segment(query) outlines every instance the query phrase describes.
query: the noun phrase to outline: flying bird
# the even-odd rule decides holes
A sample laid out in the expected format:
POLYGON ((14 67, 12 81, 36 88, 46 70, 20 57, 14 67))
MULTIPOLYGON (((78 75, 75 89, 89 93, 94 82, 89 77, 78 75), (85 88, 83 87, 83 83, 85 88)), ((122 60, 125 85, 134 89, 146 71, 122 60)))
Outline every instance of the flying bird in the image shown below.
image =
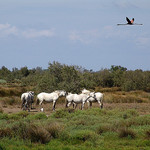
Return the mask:
POLYGON ((126 19, 127 23, 125 24, 116 24, 119 25, 142 25, 144 24, 140 24, 134 23, 134 19, 133 17, 131 21, 127 16, 126 19))

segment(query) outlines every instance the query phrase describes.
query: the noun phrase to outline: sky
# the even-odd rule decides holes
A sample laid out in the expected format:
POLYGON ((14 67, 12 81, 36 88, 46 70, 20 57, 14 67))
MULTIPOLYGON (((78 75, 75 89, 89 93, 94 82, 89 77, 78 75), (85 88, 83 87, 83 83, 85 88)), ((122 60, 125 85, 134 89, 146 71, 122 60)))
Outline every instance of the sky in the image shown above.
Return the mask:
POLYGON ((0 68, 4 66, 11 70, 13 68, 27 67, 30 69, 38 67, 41 67, 46 70, 51 62, 56 61, 62 64, 80 66, 86 69, 96 71, 107 68, 111 68, 111 65, 118 65, 125 67, 129 70, 134 70, 139 69, 146 70, 150 70, 150 0, 82 0, 9 0, 0 0, 0 68), (126 17, 131 19, 134 17, 136 23, 142 23, 142 26, 134 25, 136 26, 117 26, 118 23, 126 23, 126 17))

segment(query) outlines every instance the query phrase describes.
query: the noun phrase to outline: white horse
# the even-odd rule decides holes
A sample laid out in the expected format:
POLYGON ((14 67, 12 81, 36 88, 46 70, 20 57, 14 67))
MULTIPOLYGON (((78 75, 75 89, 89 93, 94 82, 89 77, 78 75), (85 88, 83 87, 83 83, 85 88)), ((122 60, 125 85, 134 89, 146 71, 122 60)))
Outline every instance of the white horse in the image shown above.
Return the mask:
MULTIPOLYGON (((39 102, 39 105, 42 105, 43 101, 48 102, 53 102, 53 112, 55 109, 56 101, 57 101, 59 97, 67 95, 66 94, 66 92, 62 90, 58 90, 56 91, 55 91, 51 93, 47 93, 43 92, 38 94, 37 97, 37 105, 39 102)), ((40 109, 43 110, 43 108, 40 109)))
POLYGON ((93 97, 95 96, 94 93, 90 93, 89 95, 81 93, 82 94, 68 94, 66 97, 66 107, 69 107, 71 103, 76 104, 75 109, 77 106, 77 104, 81 103, 82 105, 81 104, 81 109, 85 108, 84 107, 85 102, 91 97, 95 98, 93 97))
MULTIPOLYGON (((104 94, 100 93, 101 92, 96 92, 95 95, 94 99, 93 97, 91 97, 87 100, 88 106, 89 107, 91 107, 93 102, 98 102, 100 106, 101 110, 103 108, 103 104, 104 94)), ((83 94, 87 94, 94 93, 89 91, 90 90, 83 89, 82 92, 83 94)))
POLYGON ((22 104, 21 107, 22 108, 25 110, 28 109, 28 111, 30 111, 30 107, 29 109, 30 105, 32 110, 32 104, 34 101, 34 92, 33 91, 29 91, 27 92, 22 94, 21 97, 22 104))

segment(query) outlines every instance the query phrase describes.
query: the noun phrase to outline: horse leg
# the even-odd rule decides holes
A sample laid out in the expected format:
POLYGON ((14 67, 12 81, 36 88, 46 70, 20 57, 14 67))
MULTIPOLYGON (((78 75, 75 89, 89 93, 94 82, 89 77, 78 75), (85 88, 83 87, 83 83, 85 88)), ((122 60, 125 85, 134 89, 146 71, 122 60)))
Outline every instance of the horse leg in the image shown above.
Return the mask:
POLYGON ((67 109, 68 105, 68 101, 66 99, 66 106, 65 106, 67 109))
POLYGON ((76 109, 77 105, 77 104, 73 102, 73 109, 76 109))
POLYGON ((99 103, 101 110, 103 107, 103 105, 99 99, 98 102, 99 103))
POLYGON ((82 102, 81 109, 82 111, 84 108, 84 106, 85 102, 82 102))
POLYGON ((92 106, 92 102, 90 102, 90 109, 92 106))
POLYGON ((43 101, 44 100, 40 101, 39 106, 40 104, 40 111, 44 112, 43 111, 42 103, 43 101))
POLYGON ((53 101, 53 111, 55 111, 56 101, 53 101))
POLYGON ((35 100, 31 99, 31 109, 33 109, 32 104, 33 106, 34 101, 35 100))
POLYGON ((79 104, 73 103, 74 105, 74 109, 76 109, 78 105, 79 104))

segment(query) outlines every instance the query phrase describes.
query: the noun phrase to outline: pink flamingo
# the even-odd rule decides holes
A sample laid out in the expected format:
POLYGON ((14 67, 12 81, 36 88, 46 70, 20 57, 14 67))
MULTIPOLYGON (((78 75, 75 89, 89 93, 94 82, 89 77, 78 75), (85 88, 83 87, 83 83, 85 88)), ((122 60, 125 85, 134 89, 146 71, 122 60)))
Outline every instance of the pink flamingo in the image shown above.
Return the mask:
POLYGON ((134 23, 134 19, 133 17, 131 21, 128 17, 126 17, 127 23, 128 24, 116 24, 119 25, 142 25, 144 24, 140 24, 134 23))

